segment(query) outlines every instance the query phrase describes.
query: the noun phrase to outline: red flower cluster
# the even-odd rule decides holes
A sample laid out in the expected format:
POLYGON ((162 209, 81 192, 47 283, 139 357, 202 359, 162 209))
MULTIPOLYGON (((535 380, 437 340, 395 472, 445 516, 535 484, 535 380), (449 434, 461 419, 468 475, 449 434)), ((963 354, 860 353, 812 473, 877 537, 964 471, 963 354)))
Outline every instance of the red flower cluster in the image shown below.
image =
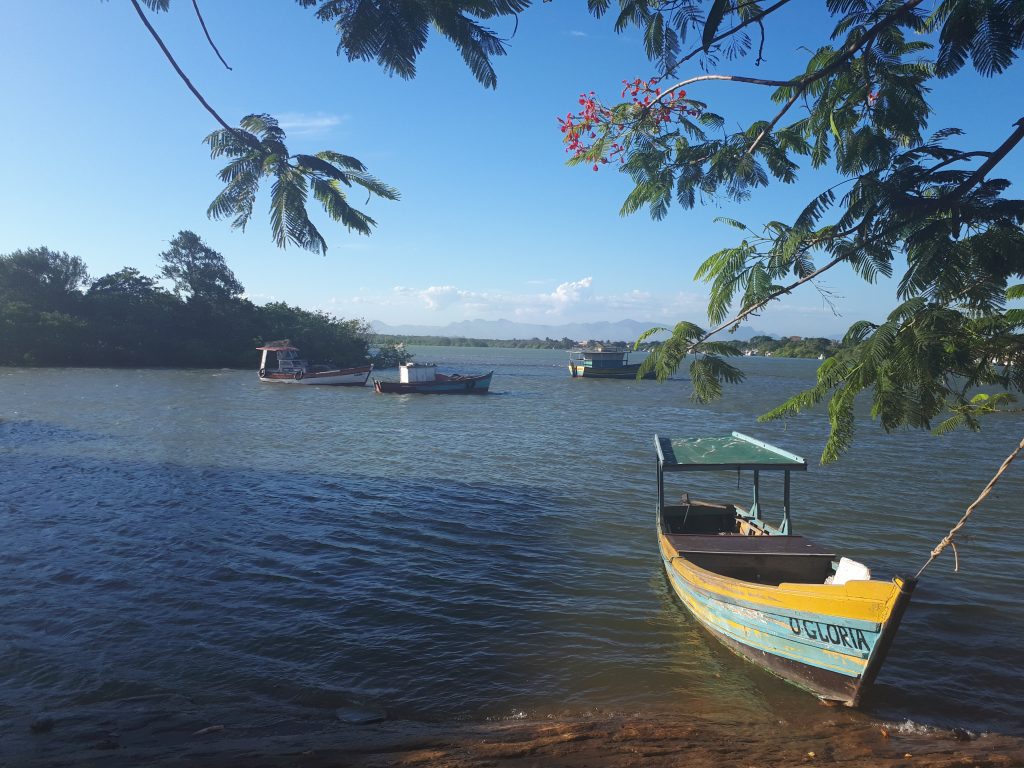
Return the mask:
POLYGON ((623 80, 622 98, 630 98, 632 102, 624 102, 633 109, 622 110, 621 105, 614 110, 597 101, 594 90, 580 95, 579 102, 581 109, 578 113, 569 113, 563 118, 557 118, 567 151, 577 158, 589 153, 596 139, 612 139, 604 155, 593 166, 594 171, 611 160, 625 161, 626 146, 622 141, 626 133, 638 127, 647 133, 661 133, 667 125, 700 115, 700 110, 685 99, 685 91, 674 91, 664 94, 658 85, 660 77, 648 79, 623 80))

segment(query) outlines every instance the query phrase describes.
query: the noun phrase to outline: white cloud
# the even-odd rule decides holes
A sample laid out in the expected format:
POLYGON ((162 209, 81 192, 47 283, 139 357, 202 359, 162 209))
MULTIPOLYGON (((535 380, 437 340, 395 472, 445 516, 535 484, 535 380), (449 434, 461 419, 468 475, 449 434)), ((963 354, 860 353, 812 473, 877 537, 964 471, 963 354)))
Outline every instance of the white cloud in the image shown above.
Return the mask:
POLYGON ((577 281, 565 282, 556 287, 554 291, 541 297, 542 301, 550 304, 548 312, 554 314, 560 313, 570 306, 578 304, 586 300, 589 296, 593 278, 588 276, 577 281))
POLYGON ((587 33, 577 30, 570 30, 568 35, 575 37, 588 37, 587 33))
MULTIPOLYGON (((526 290, 522 292, 476 291, 449 284, 420 287, 400 285, 383 294, 364 290, 348 298, 331 300, 334 307, 369 315, 381 321, 438 324, 471 319, 515 319, 523 322, 554 323, 581 321, 636 319, 672 324, 682 319, 700 323, 704 316, 707 298, 693 294, 660 294, 633 289, 619 293, 601 294, 596 292, 593 276, 562 282, 549 291, 526 290)), ((527 281, 526 286, 534 287, 535 281, 527 281)))
POLYGON ((290 135, 309 135, 326 133, 346 120, 346 117, 321 113, 306 114, 302 113, 285 113, 277 116, 281 128, 290 135))
POLYGON ((437 310, 449 307, 460 300, 463 293, 453 286, 448 285, 444 286, 432 286, 419 292, 418 295, 423 302, 426 308, 430 310, 437 310))

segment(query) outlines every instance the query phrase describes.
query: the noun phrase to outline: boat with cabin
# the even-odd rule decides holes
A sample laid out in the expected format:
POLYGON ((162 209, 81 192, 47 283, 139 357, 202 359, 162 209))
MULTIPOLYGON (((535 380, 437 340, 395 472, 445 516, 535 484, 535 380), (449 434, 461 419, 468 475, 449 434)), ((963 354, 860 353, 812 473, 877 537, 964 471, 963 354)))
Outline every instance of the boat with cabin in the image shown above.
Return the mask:
POLYGON ((735 431, 730 436, 677 438, 654 437, 657 456, 657 531, 662 562, 673 591, 699 623, 735 653, 827 701, 857 707, 877 677, 916 584, 916 579, 897 576, 888 581, 873 579, 869 568, 795 533, 790 514, 790 473, 808 468, 803 458, 735 431), (748 509, 727 502, 694 500, 687 491, 674 501, 666 501, 666 474, 699 472, 746 471, 753 472, 753 499, 748 509), (764 520, 760 480, 763 472, 783 472, 782 522, 775 527, 764 520))
POLYGON ((410 362, 399 366, 400 378, 398 382, 374 379, 374 388, 377 393, 408 394, 488 394, 493 372, 478 375, 446 374, 438 372, 436 364, 410 362))
POLYGON ((341 368, 326 364, 314 364, 299 357, 299 350, 286 339, 272 342, 256 348, 262 352, 258 375, 261 382, 314 385, 347 386, 362 386, 366 384, 373 369, 373 364, 353 367, 341 368), (276 362, 276 369, 270 366, 276 362))
MULTIPOLYGON (((629 363, 628 351, 625 347, 599 345, 593 346, 586 345, 570 350, 568 369, 573 378, 610 379, 635 379, 642 363, 629 363)), ((651 370, 644 378, 654 378, 656 374, 651 370)))

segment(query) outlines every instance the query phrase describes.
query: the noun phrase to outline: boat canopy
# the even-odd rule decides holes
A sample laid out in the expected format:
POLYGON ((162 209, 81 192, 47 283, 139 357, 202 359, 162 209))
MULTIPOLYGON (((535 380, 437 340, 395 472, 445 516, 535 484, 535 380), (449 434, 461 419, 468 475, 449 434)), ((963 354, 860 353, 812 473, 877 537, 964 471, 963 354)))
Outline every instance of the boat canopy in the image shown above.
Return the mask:
POLYGON ((659 465, 663 466, 664 471, 744 470, 807 470, 807 461, 801 457, 738 432, 734 432, 729 437, 665 438, 655 435, 659 465))
POLYGON ((255 349, 262 351, 298 351, 298 348, 292 346, 289 339, 282 340, 268 342, 263 346, 258 347, 255 349))
POLYGON ((779 527, 780 533, 792 535, 792 526, 790 512, 790 472, 807 470, 807 461, 801 457, 738 432, 733 432, 731 436, 692 438, 662 438, 655 434, 655 444, 657 452, 657 479, 659 511, 665 507, 664 471, 688 471, 753 470, 753 498, 750 513, 755 520, 761 520, 759 476, 761 471, 784 471, 783 521, 779 527))
POLYGON ((625 348, 599 347, 591 348, 576 348, 569 350, 570 357, 581 357, 589 359, 621 359, 627 354, 629 350, 625 348))

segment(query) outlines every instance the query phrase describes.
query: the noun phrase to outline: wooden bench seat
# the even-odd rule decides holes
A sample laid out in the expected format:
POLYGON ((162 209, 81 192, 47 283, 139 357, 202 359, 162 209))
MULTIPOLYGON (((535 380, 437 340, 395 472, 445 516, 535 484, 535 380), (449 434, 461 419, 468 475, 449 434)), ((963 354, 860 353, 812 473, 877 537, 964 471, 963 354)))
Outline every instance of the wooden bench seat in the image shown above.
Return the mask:
POLYGON ((833 572, 832 563, 836 558, 835 553, 801 536, 752 536, 730 535, 671 534, 666 537, 669 543, 679 554, 699 567, 730 578, 762 584, 778 584, 783 582, 804 583, 822 583, 833 572))

